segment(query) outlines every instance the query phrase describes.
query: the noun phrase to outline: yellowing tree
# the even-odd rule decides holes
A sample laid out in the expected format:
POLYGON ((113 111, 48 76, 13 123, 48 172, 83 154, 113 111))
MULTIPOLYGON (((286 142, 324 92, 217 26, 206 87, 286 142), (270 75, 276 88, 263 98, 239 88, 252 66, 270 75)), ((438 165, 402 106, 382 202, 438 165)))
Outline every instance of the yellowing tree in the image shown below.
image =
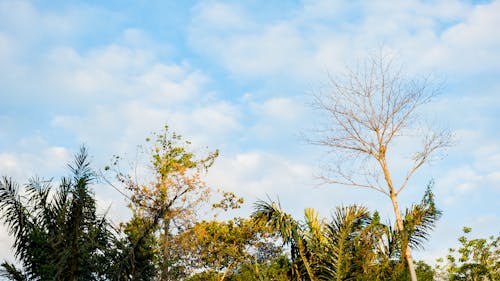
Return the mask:
MULTIPOLYGON (((405 76, 401 67, 396 64, 392 56, 381 53, 366 60, 355 70, 348 69, 344 74, 331 80, 332 90, 326 94, 322 93, 315 95, 314 105, 325 114, 325 126, 319 130, 319 135, 311 142, 327 147, 331 153, 337 157, 335 162, 328 166, 327 173, 322 176, 325 182, 353 187, 370 188, 386 195, 392 204, 396 220, 397 229, 402 232, 405 228, 402 215, 398 202, 398 196, 402 190, 406 188, 410 179, 421 166, 430 160, 437 151, 450 145, 451 135, 445 131, 436 131, 416 126, 416 109, 432 100, 438 89, 432 86, 427 79, 413 79, 405 76), (394 168, 389 166, 391 157, 401 157, 393 152, 395 140, 403 136, 418 136, 422 144, 414 150, 412 164, 398 183, 393 176, 394 168)), ((410 247, 402 250, 407 261, 412 280, 417 280, 410 247)))
POLYGON ((148 232, 156 234, 158 243, 157 247, 158 257, 157 266, 160 280, 177 280, 184 275, 185 264, 183 264, 182 242, 176 240, 181 239, 182 235, 177 235, 192 226, 196 215, 196 211, 200 204, 208 200, 210 189, 202 179, 202 175, 211 166, 218 155, 218 150, 200 159, 187 149, 190 144, 188 141, 183 141, 181 136, 175 133, 170 133, 166 125, 164 132, 154 135, 155 140, 147 139, 150 146, 145 150, 151 157, 148 168, 150 168, 152 180, 144 183, 139 182, 136 177, 123 173, 118 173, 118 178, 132 194, 130 206, 133 212, 134 219, 126 226, 127 230, 144 234, 134 235, 137 244, 147 236, 148 232))

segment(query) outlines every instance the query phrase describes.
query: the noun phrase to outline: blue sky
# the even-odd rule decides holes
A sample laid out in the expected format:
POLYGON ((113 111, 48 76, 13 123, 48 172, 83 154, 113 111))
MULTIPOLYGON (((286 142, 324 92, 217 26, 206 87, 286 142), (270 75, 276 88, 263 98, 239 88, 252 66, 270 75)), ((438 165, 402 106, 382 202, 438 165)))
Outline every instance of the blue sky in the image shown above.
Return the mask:
MULTIPOLYGON (((10 176, 22 183, 33 175, 57 178, 65 173, 65 164, 82 143, 87 144, 97 168, 104 167, 114 153, 132 158, 138 145, 152 132, 158 131, 166 124, 189 139, 203 152, 205 147, 221 149, 221 155, 206 178, 213 187, 233 191, 246 198, 247 203, 239 215, 248 215, 256 198, 279 197, 285 209, 300 217, 304 207, 315 207, 326 217, 333 207, 341 204, 360 203, 379 210, 388 218, 392 218, 389 199, 370 190, 353 190, 345 187, 318 185, 313 176, 324 157, 324 149, 306 144, 299 135, 317 124, 319 116, 308 106, 308 94, 322 88, 330 74, 335 74, 382 46, 388 51, 396 53, 410 74, 432 74, 445 82, 442 94, 432 103, 422 109, 422 118, 449 128, 456 134, 456 145, 446 152, 446 157, 422 168, 401 196, 401 204, 405 206, 420 199, 427 181, 434 178, 437 203, 445 212, 426 250, 416 253, 417 258, 432 260, 453 246, 462 226, 471 226, 476 234, 484 236, 498 233, 500 222, 500 137, 498 121, 500 116, 500 15, 500 1, 253 1, 17 1, 1 0, 0 6, 0 174, 10 176)), ((111 205, 110 215, 119 219, 128 217, 124 199, 108 186, 98 185, 95 191, 103 210, 111 205)), ((411 147, 401 145, 395 148, 395 174, 404 173, 398 166, 411 156, 411 147)), ((6 230, 0 228, 0 258, 11 257, 6 230)))

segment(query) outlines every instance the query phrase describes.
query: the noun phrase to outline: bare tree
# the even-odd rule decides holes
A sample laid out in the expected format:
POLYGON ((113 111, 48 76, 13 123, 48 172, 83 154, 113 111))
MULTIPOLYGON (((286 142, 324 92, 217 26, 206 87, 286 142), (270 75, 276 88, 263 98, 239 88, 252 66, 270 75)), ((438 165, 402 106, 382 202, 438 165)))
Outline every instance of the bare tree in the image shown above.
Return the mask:
MULTIPOLYGON (((416 111, 419 107, 429 102, 439 91, 439 87, 435 87, 428 78, 418 79, 409 79, 403 72, 401 66, 397 64, 393 56, 380 51, 377 55, 373 55, 364 61, 355 69, 349 69, 339 77, 331 79, 331 90, 327 94, 323 91, 314 95, 314 106, 325 115, 326 122, 311 142, 324 146, 337 157, 336 165, 328 165, 327 173, 321 176, 325 182, 353 187, 369 188, 382 193, 390 198, 396 219, 397 228, 402 231, 404 227, 401 211, 398 205, 398 196, 418 169, 432 158, 439 149, 448 147, 451 143, 451 134, 444 130, 432 130, 418 126, 416 111), (419 137, 422 142, 412 158, 412 164, 398 183, 394 181, 388 164, 395 140, 403 136, 419 137)), ((417 280, 410 248, 406 247, 403 251, 413 281, 417 280)))

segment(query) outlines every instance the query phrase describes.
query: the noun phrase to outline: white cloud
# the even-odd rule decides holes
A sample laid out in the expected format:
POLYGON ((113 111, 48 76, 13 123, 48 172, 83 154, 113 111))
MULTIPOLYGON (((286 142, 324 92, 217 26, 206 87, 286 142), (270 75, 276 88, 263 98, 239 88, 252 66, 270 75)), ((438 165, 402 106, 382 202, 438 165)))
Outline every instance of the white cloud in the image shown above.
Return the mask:
POLYGON ((185 136, 197 146, 203 146, 207 145, 212 149, 219 148, 227 141, 227 135, 239 131, 241 126, 238 120, 240 111, 229 103, 221 102, 213 102, 193 107, 185 108, 168 105, 162 106, 156 106, 137 100, 126 100, 113 105, 102 105, 91 108, 82 115, 74 116, 58 115, 53 118, 52 125, 58 128, 62 128, 75 134, 80 142, 86 143, 91 149, 105 152, 109 155, 101 155, 109 158, 112 154, 134 153, 136 146, 144 143, 144 139, 153 132, 157 132, 165 125, 169 125, 171 129, 185 136))
POLYGON ((100 151, 106 151, 110 154, 127 152, 131 153, 135 146, 142 143, 145 137, 161 128, 163 124, 170 124, 174 129, 182 132, 193 131, 198 135, 206 134, 215 135, 238 129, 238 110, 229 103, 217 101, 213 93, 204 90, 210 79, 199 70, 194 69, 187 63, 162 63, 156 58, 156 54, 148 50, 120 45, 113 43, 109 45, 93 48, 83 52, 67 47, 53 49, 38 70, 43 76, 39 80, 48 80, 43 82, 46 94, 43 98, 77 110, 53 115, 51 119, 52 128, 62 128, 67 132, 74 134, 79 142, 84 142, 100 151))
POLYGON ((286 194, 297 196, 297 192, 304 192, 304 187, 310 179, 312 175, 311 167, 306 164, 298 162, 292 162, 280 156, 261 151, 253 151, 241 153, 234 155, 226 155, 218 159, 208 175, 208 182, 213 186, 235 192, 239 195, 251 201, 250 203, 257 198, 265 199, 267 195, 274 196, 278 194, 281 196, 288 197, 286 194))
POLYGON ((20 164, 16 156, 11 153, 4 153, 0 154, 0 170, 1 170, 3 174, 14 175, 18 176, 22 173, 21 170, 20 164))
POLYGON ((499 40, 494 35, 498 31, 496 27, 500 26, 500 20, 498 16, 500 9, 500 1, 494 1, 489 4, 476 6, 464 21, 453 26, 445 31, 442 38, 451 45, 471 48, 478 47, 485 47, 494 48, 499 46, 499 40))
POLYGON ((36 3, 31 1, 19 0, 8 0, 0 2, 0 25, 4 31, 9 33, 22 51, 27 52, 39 51, 44 48, 46 44, 52 41, 63 43, 70 42, 78 35, 84 34, 88 32, 94 32, 97 26, 102 30, 116 19, 114 14, 110 12, 106 13, 97 9, 84 4, 80 4, 77 9, 66 9, 62 6, 60 11, 43 11, 38 8, 36 3), (104 21, 107 25, 101 25, 104 21))
MULTIPOLYGON (((250 125, 249 123, 249 131, 253 138, 269 141, 280 141, 283 137, 286 139, 298 139, 298 132, 303 124, 303 120, 307 118, 306 113, 306 105, 297 98, 291 97, 274 97, 259 102, 248 99, 247 103, 249 108, 249 114, 253 117, 250 125)), ((285 141, 281 141, 283 146, 290 144, 285 141)))
MULTIPOLYGON (((283 74, 286 76, 292 74, 296 77, 306 74, 310 68, 308 60, 312 54, 308 48, 311 44, 306 43, 310 36, 307 32, 300 32, 294 22, 287 20, 279 20, 269 23, 256 22, 255 19, 248 19, 240 14, 243 14, 238 7, 225 7, 225 13, 231 15, 226 17, 230 19, 234 17, 245 18, 245 23, 227 25, 229 31, 233 31, 233 26, 238 26, 237 32, 231 32, 221 31, 217 24, 205 17, 195 15, 190 27, 189 39, 192 46, 201 53, 210 57, 219 62, 233 74, 244 77, 261 78, 283 74)), ((218 10, 220 3, 211 3, 201 6, 200 14, 211 13, 206 11, 218 10)))
POLYGON ((497 50, 500 46, 500 40, 497 35, 497 28, 500 24, 500 20, 497 15, 500 13, 500 1, 494 1, 490 3, 482 5, 478 5, 471 9, 457 22, 444 30, 436 42, 430 41, 427 48, 428 54, 424 56, 424 63, 435 65, 449 73, 467 75, 481 71, 498 71, 498 66, 500 62, 500 56, 497 50))
POLYGON ((207 181, 212 187, 234 192, 239 196, 244 197, 246 203, 241 213, 245 216, 252 212, 253 204, 258 199, 267 200, 268 196, 273 200, 280 199, 285 210, 300 219, 304 208, 309 207, 317 209, 326 218, 335 206, 357 203, 365 205, 370 208, 379 210, 384 218, 387 216, 392 217, 392 212, 388 198, 370 190, 331 185, 318 186, 320 182, 314 177, 317 166, 303 157, 293 160, 288 156, 282 156, 271 152, 254 150, 235 154, 226 154, 222 150, 221 158, 217 159, 207 176, 207 181))
POLYGON ((249 27, 250 23, 245 14, 238 6, 234 5, 230 5, 225 3, 211 2, 204 2, 197 5, 193 10, 194 17, 194 21, 198 21, 202 24, 207 24, 209 28, 215 31, 233 31, 249 27))
POLYGON ((144 49, 120 45, 113 43, 109 45, 92 48, 82 53, 70 47, 56 47, 50 51, 41 65, 24 75, 31 77, 36 72, 40 74, 34 82, 41 85, 46 91, 42 99, 70 105, 84 106, 107 105, 125 102, 131 99, 137 99, 155 106, 169 106, 196 98, 204 99, 201 94, 202 90, 209 82, 209 78, 199 70, 193 68, 187 63, 162 63, 152 51, 144 49))
POLYGON ((254 22, 252 17, 234 6, 229 7, 213 2, 203 5, 200 9, 201 13, 206 10, 218 10, 219 5, 225 6, 224 11, 229 19, 245 14, 245 24, 234 24, 241 27, 237 32, 221 32, 216 22, 196 15, 190 26, 190 44, 201 53, 219 62, 237 77, 264 78, 270 76, 292 78, 304 82, 316 81, 318 74, 326 79, 325 70, 336 71, 351 63, 349 59, 363 57, 368 49, 374 51, 384 43, 385 49, 391 49, 404 54, 403 60, 412 70, 443 71, 466 74, 496 67, 500 59, 497 51, 500 40, 495 36, 500 2, 474 6, 460 1, 439 1, 435 3, 423 3, 419 1, 409 1, 400 3, 370 2, 363 5, 342 3, 334 1, 306 1, 303 7, 294 12, 295 17, 290 18, 284 17, 271 22, 254 22))
MULTIPOLYGON (((479 143, 486 143, 485 147, 477 146, 478 141, 470 146, 462 145, 458 148, 453 149, 452 153, 457 158, 462 158, 465 156, 468 164, 464 164, 447 166, 445 174, 441 175, 438 180, 438 187, 437 192, 440 197, 444 198, 444 202, 448 205, 453 206, 458 206, 468 201, 471 208, 481 194, 490 193, 499 193, 498 184, 500 177, 498 171, 500 168, 500 150, 493 145, 488 148, 487 139, 479 143), (460 151, 469 151, 469 153, 459 156, 460 151)), ((485 138, 484 134, 475 136, 485 138)))
POLYGON ((128 97, 133 94, 132 90, 134 87, 133 82, 136 75, 144 71, 147 66, 152 63, 151 55, 144 51, 138 50, 116 45, 112 45, 92 50, 86 54, 82 55, 73 49, 69 48, 56 48, 48 55, 47 60, 41 67, 45 68, 46 87, 56 89, 62 97, 69 96, 69 99, 76 99, 80 101, 90 98, 94 99, 99 97, 106 98, 119 96, 128 97))
POLYGON ((297 12, 297 16, 302 18, 302 20, 307 21, 313 21, 319 19, 329 19, 334 18, 340 16, 347 11, 348 5, 346 5, 342 1, 322 0, 317 1, 311 0, 305 0, 303 4, 304 5, 303 12, 301 10, 301 13, 297 12))
POLYGON ((13 238, 10 234, 9 236, 8 229, 4 225, 0 225, 0 257, 3 261, 14 262, 14 253, 11 247, 12 244, 13 246, 14 240, 14 236, 13 238))
POLYGON ((272 98, 265 101, 262 105, 257 108, 257 113, 261 113, 265 115, 264 118, 271 120, 281 120, 285 121, 290 122, 296 121, 300 116, 303 110, 302 106, 295 101, 290 98, 272 98))
POLYGON ((232 72, 239 75, 262 78, 278 73, 283 70, 295 72, 300 72, 296 62, 303 57, 302 39, 295 29, 286 23, 278 23, 255 30, 253 28, 249 30, 244 30, 239 33, 217 33, 212 31, 209 26, 205 28, 208 23, 204 22, 196 22, 197 26, 191 28, 190 43, 202 53, 214 57, 214 59, 219 61, 232 72))
POLYGON ((198 128, 198 130, 203 130, 210 135, 220 134, 224 134, 226 132, 234 130, 239 130, 241 126, 238 121, 239 114, 238 109, 234 106, 226 102, 217 102, 208 106, 197 108, 196 107, 190 115, 191 119, 191 126, 194 126, 198 128))
POLYGON ((172 102, 189 100, 198 95, 201 88, 207 81, 207 77, 198 71, 190 71, 187 66, 171 65, 154 65, 152 68, 138 78, 144 89, 137 89, 136 92, 143 91, 145 95, 153 95, 153 101, 159 103, 172 103, 172 102))
POLYGON ((135 147, 143 142, 144 138, 148 136, 151 132, 156 131, 160 125, 164 123, 166 119, 166 113, 149 107, 145 107, 142 103, 131 101, 116 104, 115 106, 97 106, 90 109, 82 115, 75 115, 65 116, 63 115, 55 116, 52 122, 53 126, 61 128, 76 135, 79 142, 86 143, 91 149, 108 153, 105 157, 110 157, 116 153, 132 153, 135 147))
POLYGON ((37 145, 35 149, 29 152, 20 153, 8 152, 0 152, 0 176, 8 176, 22 185, 28 181, 28 179, 34 176, 38 176, 49 179, 53 177, 58 177, 66 174, 66 165, 71 158, 71 154, 65 147, 51 146, 44 145, 37 145))
POLYGON ((297 59, 301 58, 302 40, 299 34, 291 27, 285 23, 280 23, 267 27, 262 33, 246 36, 237 36, 230 38, 229 43, 230 48, 222 58, 229 69, 234 72, 253 76, 264 77, 277 73, 282 70, 287 68, 293 71, 298 66, 294 63, 297 59))

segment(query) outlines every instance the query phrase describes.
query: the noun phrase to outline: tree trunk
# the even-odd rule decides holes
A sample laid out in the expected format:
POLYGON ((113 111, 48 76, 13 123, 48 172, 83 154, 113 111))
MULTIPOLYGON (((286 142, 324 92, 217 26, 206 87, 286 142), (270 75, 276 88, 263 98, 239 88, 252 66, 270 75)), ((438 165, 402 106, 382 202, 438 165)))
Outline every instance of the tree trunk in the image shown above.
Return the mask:
POLYGON ((306 256, 304 252, 304 246, 302 240, 300 239, 303 239, 299 237, 297 242, 298 246, 299 254, 303 262, 309 277, 311 281, 316 281, 316 278, 310 267, 309 261, 308 261, 306 256))
MULTIPOLYGON (((392 191, 391 195, 391 199, 393 206, 396 219, 397 226, 399 231, 403 231, 404 230, 404 226, 402 218, 401 212, 398 205, 396 196, 392 191)), ((411 278, 412 281, 417 281, 417 278, 413 260, 410 248, 408 244, 404 253, 405 258, 408 264, 408 266, 411 278)))
POLYGON ((162 281, 166 281, 171 280, 170 277, 170 261, 171 263, 169 244, 169 235, 170 219, 166 219, 164 222, 163 230, 164 234, 163 239, 163 244, 162 253, 163 259, 161 271, 161 279, 162 281))
MULTIPOLYGON (((385 155, 380 158, 379 162, 382 168, 387 185, 388 183, 390 197, 393 207, 394 212, 396 219, 396 223, 397 227, 400 232, 404 231, 404 225, 400 209, 399 208, 397 200, 397 195, 394 188, 387 163, 385 159, 385 155)), ((405 258, 407 262, 411 278, 412 281, 418 281, 417 278, 410 247, 407 245, 406 249, 401 249, 404 254, 405 258)))

